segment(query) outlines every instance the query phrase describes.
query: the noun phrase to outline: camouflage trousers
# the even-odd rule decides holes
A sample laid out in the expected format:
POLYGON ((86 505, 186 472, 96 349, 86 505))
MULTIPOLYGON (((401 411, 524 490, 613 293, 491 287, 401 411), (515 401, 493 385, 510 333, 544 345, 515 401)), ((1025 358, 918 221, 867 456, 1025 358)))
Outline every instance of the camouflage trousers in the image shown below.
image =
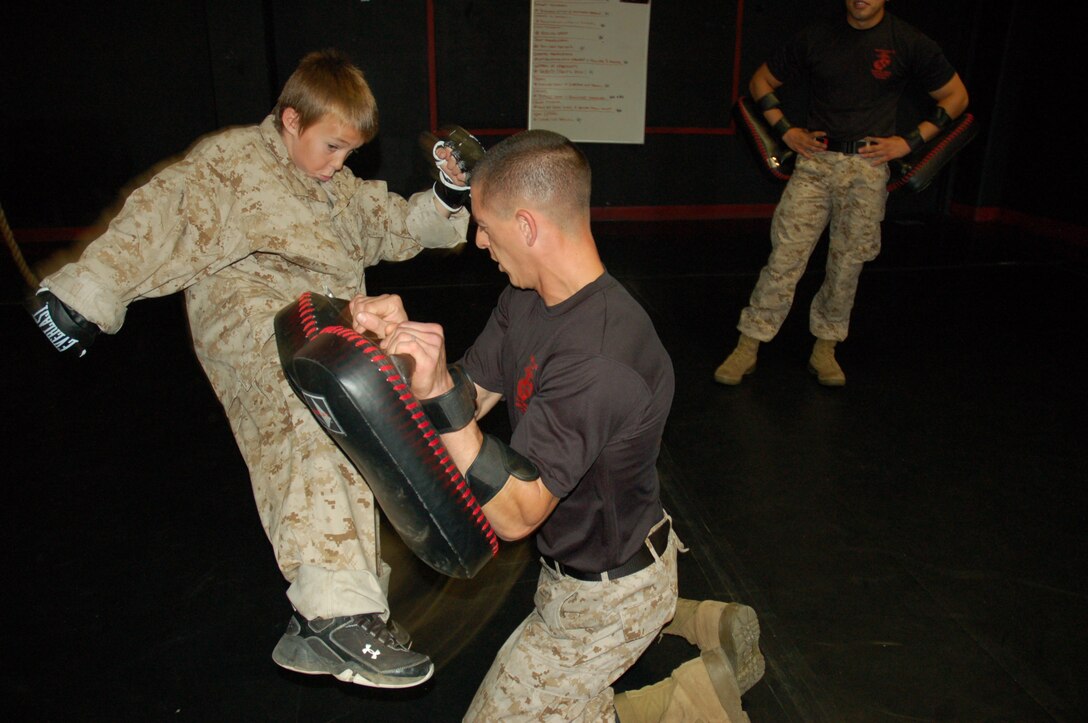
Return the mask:
POLYGON ((628 576, 605 582, 586 582, 562 575, 545 563, 538 579, 534 610, 509 637, 497 655, 463 720, 484 723, 496 721, 604 721, 615 722, 612 683, 634 664, 674 614, 677 596, 676 554, 681 543, 672 530, 665 553, 647 568, 628 576))
POLYGON ((771 230, 771 253, 751 295, 749 305, 741 313, 737 328, 745 335, 765 342, 775 338, 792 305, 797 284, 825 227, 829 229, 829 246, 824 280, 810 307, 810 332, 818 338, 840 341, 846 339, 859 277, 864 263, 876 258, 880 250, 881 229, 887 197, 886 186, 890 172, 886 164, 875 167, 858 155, 824 152, 810 159, 800 158, 774 213, 771 230))
MULTIPOLYGON (((286 594, 297 611, 307 618, 326 617, 372 612, 388 613, 388 567, 379 560, 377 510, 369 487, 286 382, 274 351, 248 385, 240 385, 234 398, 223 402, 238 445, 248 468, 261 521, 272 544, 279 567, 290 585, 286 594)), ((220 371, 205 365, 214 387, 220 371)))

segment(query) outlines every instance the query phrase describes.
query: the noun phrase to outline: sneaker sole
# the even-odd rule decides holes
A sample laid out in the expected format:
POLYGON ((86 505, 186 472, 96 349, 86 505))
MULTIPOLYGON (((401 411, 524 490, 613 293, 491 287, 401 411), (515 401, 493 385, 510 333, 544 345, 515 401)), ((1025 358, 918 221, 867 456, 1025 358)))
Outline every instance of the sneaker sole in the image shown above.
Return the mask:
POLYGON ((413 687, 421 684, 432 678, 435 666, 431 663, 426 673, 420 676, 400 679, 375 673, 359 671, 346 662, 333 663, 315 654, 302 638, 293 636, 281 638, 272 653, 273 661, 282 668, 306 675, 330 675, 341 681, 369 687, 392 689, 413 687))
POLYGON ((722 648, 733 667, 738 685, 742 694, 746 692, 763 677, 765 670, 765 659, 759 648, 760 628, 756 612, 749 606, 734 604, 723 613, 719 623, 719 637, 722 648))

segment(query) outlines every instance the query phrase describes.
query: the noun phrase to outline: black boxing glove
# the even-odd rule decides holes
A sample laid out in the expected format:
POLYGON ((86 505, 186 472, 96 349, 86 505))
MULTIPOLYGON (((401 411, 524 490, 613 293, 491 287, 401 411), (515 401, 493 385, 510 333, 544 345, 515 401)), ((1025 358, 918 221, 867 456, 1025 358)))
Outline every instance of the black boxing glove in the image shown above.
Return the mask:
POLYGON ((100 332, 99 327, 65 304, 47 289, 42 288, 28 299, 27 307, 39 328, 57 351, 73 356, 82 357, 100 332))

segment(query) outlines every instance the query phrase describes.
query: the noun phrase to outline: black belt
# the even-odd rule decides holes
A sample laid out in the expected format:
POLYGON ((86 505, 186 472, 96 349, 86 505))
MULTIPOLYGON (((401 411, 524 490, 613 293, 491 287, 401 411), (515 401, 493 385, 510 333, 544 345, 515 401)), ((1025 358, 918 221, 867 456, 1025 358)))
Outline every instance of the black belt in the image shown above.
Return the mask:
MULTIPOLYGON (((652 564, 657 559, 646 545, 642 545, 633 557, 626 562, 615 568, 602 572, 586 572, 572 568, 547 556, 541 556, 544 563, 561 574, 583 581, 607 581, 627 576, 642 570, 652 564)), ((667 521, 646 538, 656 552, 658 557, 664 555, 668 543, 671 521, 667 521)))
POLYGON ((875 142, 866 139, 862 139, 850 141, 839 141, 828 138, 825 138, 826 144, 826 150, 836 152, 847 154, 856 154, 863 148, 875 142))

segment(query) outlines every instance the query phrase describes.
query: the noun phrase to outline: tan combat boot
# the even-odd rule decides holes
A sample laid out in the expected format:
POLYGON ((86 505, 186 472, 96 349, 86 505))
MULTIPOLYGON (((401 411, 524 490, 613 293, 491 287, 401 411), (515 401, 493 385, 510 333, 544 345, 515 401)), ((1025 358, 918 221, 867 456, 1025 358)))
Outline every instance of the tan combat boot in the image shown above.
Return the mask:
POLYGON ((727 603, 711 600, 697 601, 680 598, 677 602, 675 615, 669 625, 663 629, 663 633, 681 636, 704 651, 721 648, 726 655, 734 672, 741 694, 745 693, 761 679, 765 670, 765 659, 759 648, 760 627, 756 613, 751 607, 735 603, 727 603))
POLYGON ((746 335, 741 334, 736 348, 715 371, 714 378, 718 383, 729 385, 738 385, 744 376, 750 374, 755 370, 759 341, 746 335))
POLYGON ((750 723, 741 706, 740 693, 728 662, 723 652, 719 649, 704 652, 700 657, 686 662, 673 671, 670 677, 658 683, 636 690, 618 694, 613 698, 619 723, 750 723))
POLYGON ((819 383, 826 386, 843 386, 845 382, 845 376, 834 355, 836 341, 817 338, 808 363, 809 370, 816 375, 819 383))

